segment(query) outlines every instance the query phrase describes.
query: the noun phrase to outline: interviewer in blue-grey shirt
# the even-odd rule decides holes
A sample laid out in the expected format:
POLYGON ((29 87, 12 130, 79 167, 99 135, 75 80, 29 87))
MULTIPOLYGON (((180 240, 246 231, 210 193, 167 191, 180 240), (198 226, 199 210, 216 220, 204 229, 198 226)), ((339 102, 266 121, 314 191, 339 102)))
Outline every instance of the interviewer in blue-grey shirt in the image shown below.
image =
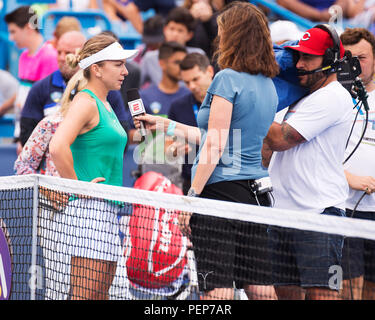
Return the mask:
MULTIPOLYGON (((268 179, 268 171, 262 167, 261 152, 263 141, 274 118, 278 103, 277 93, 272 80, 278 73, 279 69, 274 54, 266 17, 256 6, 246 2, 233 2, 218 17, 218 29, 219 41, 217 55, 217 61, 221 71, 216 74, 209 88, 198 113, 198 128, 185 125, 166 119, 158 119, 149 115, 138 117, 151 129, 162 125, 167 134, 185 138, 188 142, 199 144, 199 151, 192 167, 192 185, 187 195, 219 200, 266 206, 271 206, 268 192, 259 193, 254 185, 260 179, 268 179)), ((193 213, 180 218, 180 228, 189 235, 192 242, 197 264, 197 272, 208 277, 198 277, 200 289, 205 292, 205 297, 213 299, 233 299, 233 281, 237 288, 244 288, 249 297, 253 294, 257 285, 270 285, 272 280, 268 268, 271 264, 267 255, 267 226, 230 219, 226 219, 193 213)), ((272 294, 273 287, 269 286, 265 290, 271 290, 266 295, 272 294)), ((135 124, 139 128, 137 120, 135 124)))

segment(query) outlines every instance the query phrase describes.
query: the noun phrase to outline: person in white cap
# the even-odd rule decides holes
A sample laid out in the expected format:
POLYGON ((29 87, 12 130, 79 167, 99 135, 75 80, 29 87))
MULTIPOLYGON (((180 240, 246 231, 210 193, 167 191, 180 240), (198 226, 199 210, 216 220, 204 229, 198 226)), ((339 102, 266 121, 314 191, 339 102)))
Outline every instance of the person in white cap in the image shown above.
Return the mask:
POLYGON ((282 44, 287 41, 298 40, 300 39, 303 34, 303 32, 299 30, 299 29, 296 24, 291 21, 285 20, 278 20, 270 24, 270 28, 271 38, 273 42, 279 45, 282 44))
MULTIPOLYGON (((133 57, 137 54, 137 50, 124 50, 120 44, 110 35, 97 35, 86 42, 80 52, 75 55, 68 55, 67 60, 71 67, 79 66, 81 70, 69 81, 62 100, 68 99, 67 103, 71 104, 68 112, 56 132, 50 143, 50 151, 57 170, 61 177, 70 179, 95 182, 118 186, 122 186, 123 155, 127 140, 127 135, 106 98, 110 90, 119 90, 128 72, 125 66, 126 60, 133 57), (76 93, 80 81, 87 81, 87 84, 82 91, 76 93)), ((108 291, 114 277, 119 256, 120 240, 118 236, 118 221, 115 213, 119 211, 119 204, 108 201, 99 201, 91 199, 77 199, 69 202, 63 218, 64 224, 67 228, 62 236, 67 238, 63 241, 68 245, 68 253, 71 257, 70 299, 108 299, 108 291)))

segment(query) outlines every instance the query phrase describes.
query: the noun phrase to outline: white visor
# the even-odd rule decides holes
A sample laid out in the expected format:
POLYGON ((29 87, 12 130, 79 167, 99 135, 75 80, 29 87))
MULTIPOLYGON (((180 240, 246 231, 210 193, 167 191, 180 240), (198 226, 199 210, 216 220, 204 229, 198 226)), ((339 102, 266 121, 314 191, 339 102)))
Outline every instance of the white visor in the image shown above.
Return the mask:
POLYGON ((79 66, 81 69, 85 69, 94 64, 98 62, 109 60, 119 60, 130 59, 134 57, 135 57, 138 52, 138 50, 124 50, 120 43, 116 42, 115 42, 102 50, 86 58, 79 62, 79 66))

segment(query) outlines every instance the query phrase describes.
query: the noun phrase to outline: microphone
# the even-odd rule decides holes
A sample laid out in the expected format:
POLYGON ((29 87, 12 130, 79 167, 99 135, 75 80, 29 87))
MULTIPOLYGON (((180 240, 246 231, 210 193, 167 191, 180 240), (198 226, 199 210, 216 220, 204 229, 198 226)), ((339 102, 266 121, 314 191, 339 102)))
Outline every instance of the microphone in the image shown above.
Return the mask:
MULTIPOLYGON (((142 115, 146 113, 144 105, 142 99, 141 99, 139 94, 138 89, 134 88, 127 90, 128 104, 131 115, 133 118, 138 115, 142 115)), ((145 127, 143 122, 141 120, 140 122, 140 133, 142 137, 142 139, 145 139, 146 135, 147 135, 145 127)))
POLYGON ((297 74, 298 76, 302 76, 316 73, 325 71, 330 69, 334 66, 330 65, 325 67, 315 69, 310 71, 298 70, 297 69, 297 74))
POLYGON ((341 63, 347 59, 345 56, 343 58, 334 62, 327 66, 322 67, 309 71, 308 71, 297 69, 297 76, 302 76, 316 73, 320 72, 324 72, 329 71, 328 74, 336 72, 339 68, 341 63))

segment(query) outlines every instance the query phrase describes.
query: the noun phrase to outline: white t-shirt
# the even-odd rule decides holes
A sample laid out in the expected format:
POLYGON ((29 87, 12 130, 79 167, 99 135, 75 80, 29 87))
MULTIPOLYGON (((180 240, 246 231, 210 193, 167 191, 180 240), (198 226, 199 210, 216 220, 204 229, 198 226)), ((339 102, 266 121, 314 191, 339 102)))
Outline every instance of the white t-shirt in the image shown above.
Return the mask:
POLYGON ((345 177, 343 165, 346 141, 351 127, 351 113, 353 105, 351 96, 345 88, 338 82, 334 81, 304 98, 293 107, 288 110, 284 120, 304 137, 307 141, 285 151, 274 153, 270 165, 269 171, 274 190, 275 207, 314 213, 321 213, 326 208, 332 206, 345 209, 345 202, 347 198, 349 188, 345 177))
MULTIPOLYGON (((86 10, 89 6, 89 0, 73 0, 72 2, 74 11, 75 10, 86 10)), ((70 0, 57 0, 57 3, 60 9, 69 9, 70 7, 70 0)))
MULTIPOLYGON (((345 163, 344 168, 353 174, 361 176, 370 176, 375 177, 375 167, 374 163, 375 159, 375 90, 369 93, 368 101, 369 107, 369 117, 366 132, 361 143, 357 149, 347 162, 345 163)), ((363 107, 359 113, 351 135, 345 157, 347 158, 359 141, 364 128, 366 115, 363 107)), ((366 195, 361 201, 356 210, 363 211, 371 211, 375 212, 375 194, 366 195)), ((346 207, 350 209, 354 208, 357 202, 364 192, 361 191, 350 189, 349 193, 349 197, 346 203, 346 207)), ((352 120, 353 122, 358 110, 357 108, 352 111, 352 120)))

